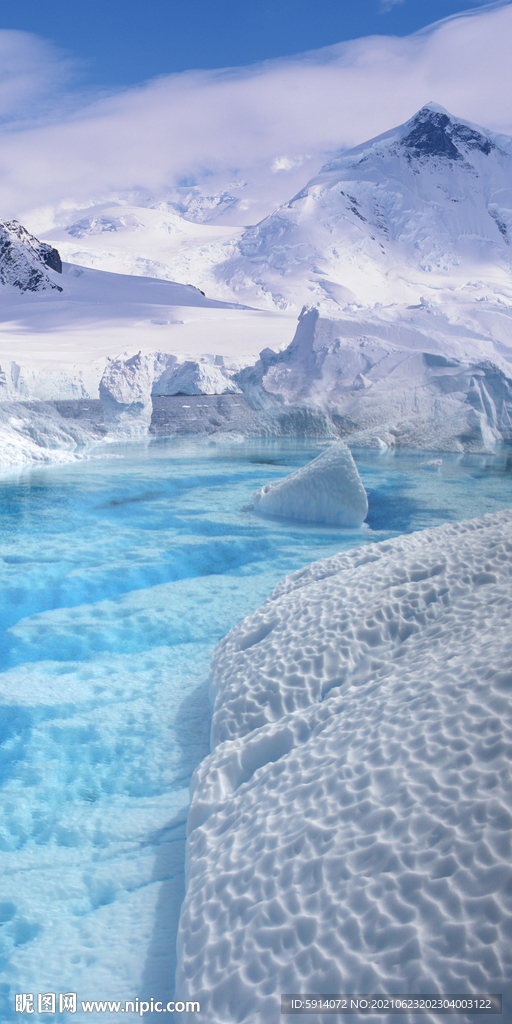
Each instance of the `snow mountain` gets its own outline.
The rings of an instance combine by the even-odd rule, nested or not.
[[[59,252],[49,244],[41,242],[31,234],[16,220],[0,221],[0,281],[2,285],[24,292],[29,291],[33,292],[50,290],[63,291],[52,277],[48,275],[48,270],[62,275],[62,264]]]
[[[466,297],[512,299],[512,139],[456,118],[434,103],[428,103],[406,123],[330,160],[315,178],[287,204],[242,234],[231,256],[215,270],[217,281],[229,286],[237,296],[266,307],[288,309],[318,302],[322,307],[371,306],[395,303],[440,303],[464,290]]]

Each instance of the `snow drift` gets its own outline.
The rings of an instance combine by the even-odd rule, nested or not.
[[[504,992],[505,1001],[511,993],[512,870],[510,864],[512,776],[511,770],[512,598],[512,511],[503,512],[402,537],[318,561],[284,579],[258,611],[229,633],[214,652],[211,674],[214,703],[210,754],[195,773],[189,823],[187,892],[181,914],[177,998],[198,998],[207,1024],[278,1024],[281,992]]]
[[[369,511],[367,497],[355,463],[349,449],[343,444],[334,444],[302,468],[282,479],[265,485],[254,496],[255,508],[260,512],[292,520],[344,527],[360,527]]]

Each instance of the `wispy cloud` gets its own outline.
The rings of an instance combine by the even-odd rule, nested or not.
[[[433,99],[458,115],[499,131],[512,132],[512,66],[509,43],[512,33],[512,5],[500,5],[451,18],[407,38],[375,36],[252,67],[187,73],[162,77],[139,87],[76,105],[76,93],[65,84],[70,73],[67,62],[33,38],[20,33],[0,33],[0,55],[8,69],[0,80],[0,114],[16,119],[18,129],[0,132],[0,216],[23,216],[35,228],[30,210],[62,204],[86,206],[91,200],[114,190],[142,188],[156,191],[185,177],[225,182],[236,176],[257,182],[267,204],[283,200],[318,170],[327,155],[338,149],[353,146],[407,119],[424,103]],[[46,90],[40,124],[19,127],[22,117],[34,118],[38,89]],[[24,38],[27,45],[21,76],[17,56]],[[52,93],[48,84],[54,75],[59,86]],[[33,75],[30,71],[30,46],[34,47]],[[59,93],[63,93],[64,112],[59,114]],[[47,123],[51,107],[53,123]]]
[[[390,11],[395,6],[403,4],[406,0],[381,0],[380,5],[380,10],[385,13]]]
[[[467,0],[468,6],[477,6],[483,8],[493,8],[506,5],[510,3],[510,0]],[[380,0],[379,6],[382,13],[388,12],[398,5],[402,5],[407,0]]]
[[[87,94],[78,90],[83,63],[32,33],[14,30],[0,30],[0,125],[4,128],[17,129],[61,118],[86,102]]]

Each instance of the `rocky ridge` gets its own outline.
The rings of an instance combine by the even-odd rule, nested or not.
[[[48,270],[62,275],[62,262],[58,250],[46,243],[41,242],[31,234],[16,220],[0,221],[0,281],[2,285],[24,292],[34,292],[48,290],[62,291],[63,289],[47,274]]]

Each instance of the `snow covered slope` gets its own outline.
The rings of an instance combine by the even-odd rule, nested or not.
[[[88,269],[64,263],[58,291],[17,294],[11,289],[0,290],[0,363],[4,376],[1,394],[6,397],[54,398],[77,397],[96,397],[106,358],[137,351],[174,353],[178,358],[221,353],[235,369],[254,360],[266,339],[280,349],[293,335],[294,319],[208,298],[196,287],[148,277],[138,277]]]
[[[318,301],[325,307],[420,302],[422,295],[437,303],[456,296],[462,288],[479,289],[483,297],[500,297],[512,303],[511,259],[512,225],[512,140],[451,116],[435,104],[428,104],[403,125],[333,159],[291,201],[242,235],[235,254],[216,269],[216,277],[246,301],[284,309]]]
[[[85,255],[73,254],[91,266],[65,265],[58,286],[63,292],[1,295],[0,384],[2,396],[35,398],[96,397],[108,356],[124,368],[132,384],[131,359],[153,360],[154,377],[142,384],[147,392],[142,419],[149,424],[151,391],[158,395],[231,388],[230,376],[272,431],[286,405],[288,422],[308,407],[331,418],[329,428],[354,444],[452,450],[486,450],[512,438],[512,140],[455,118],[434,104],[428,104],[404,125],[333,159],[292,201],[244,233],[224,223],[235,196],[200,196],[191,191],[158,201],[143,195],[80,211],[59,230],[62,245],[89,247]],[[293,343],[291,316],[305,304],[318,306],[323,314],[317,322],[313,312],[303,317]],[[104,273],[91,265],[122,269],[128,273]],[[118,403],[118,399],[114,422],[128,421]],[[57,286],[57,272],[47,269],[48,282]],[[234,304],[234,296],[261,309]],[[170,277],[196,285],[172,283]]]
[[[148,207],[149,198],[142,195],[126,197],[121,195],[87,209],[72,211],[72,221],[68,212],[67,224],[57,227],[51,226],[44,231],[66,261],[85,267],[116,273],[151,277],[164,280],[190,282],[203,290],[215,289],[217,298],[233,299],[228,287],[221,288],[212,275],[214,266],[234,252],[234,242],[242,235],[243,227],[209,221],[209,214],[214,217],[215,211],[231,207],[226,198],[195,195],[193,190],[178,190],[187,194],[154,202]]]
[[[187,893],[181,916],[177,998],[198,998],[205,1024],[279,1024],[281,992],[365,993],[503,992],[506,1008],[511,997],[512,870],[510,860],[512,831],[511,714],[512,511],[507,511],[374,544],[316,562],[284,579],[258,611],[229,633],[214,653],[211,676],[215,704],[212,727],[212,752],[195,773],[189,823]],[[386,1017],[392,1024],[413,1019],[407,1015]]]

